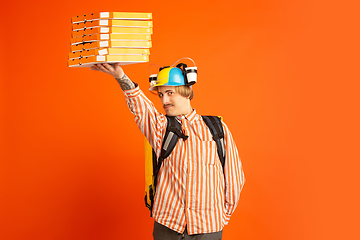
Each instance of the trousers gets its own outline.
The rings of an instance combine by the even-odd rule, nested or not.
[[[188,235],[186,227],[183,234],[179,233],[168,228],[160,224],[155,221],[154,224],[153,235],[153,239],[156,240],[221,240],[222,238],[222,231],[211,233],[198,234],[192,235]]]

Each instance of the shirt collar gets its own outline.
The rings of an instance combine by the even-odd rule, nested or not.
[[[199,115],[197,114],[195,109],[194,108],[191,112],[185,115],[180,115],[175,117],[181,122],[183,119],[187,119],[190,123],[194,123],[193,122],[198,120],[199,119]]]

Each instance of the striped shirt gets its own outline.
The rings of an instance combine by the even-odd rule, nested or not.
[[[218,156],[216,143],[212,139],[212,135],[201,116],[194,110],[186,115],[177,116],[176,119],[181,123],[184,134],[189,136],[188,140],[179,139],[177,144],[168,158],[164,160],[158,175],[158,180],[152,215],[155,221],[179,233],[183,233],[186,226],[189,235],[221,231],[228,222],[239,201],[241,191],[245,180],[240,159],[238,155],[238,151],[228,127],[223,122],[226,157],[225,170],[225,176]],[[157,111],[152,103],[137,86],[133,89],[124,91],[126,101],[130,111],[134,114],[136,123],[155,151],[158,158],[160,155],[162,140],[166,130],[166,117]]]

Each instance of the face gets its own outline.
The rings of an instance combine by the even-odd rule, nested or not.
[[[173,86],[161,86],[157,88],[158,93],[158,97],[159,96],[167,116],[176,116],[190,113],[191,109],[192,110],[189,99],[182,96],[178,93],[175,91],[175,87]]]

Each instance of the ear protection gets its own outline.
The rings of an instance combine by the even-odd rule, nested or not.
[[[178,60],[171,66],[169,66],[159,67],[159,72],[164,69],[167,68],[173,67],[176,63],[176,68],[179,68],[181,71],[185,81],[185,86],[190,86],[196,83],[197,81],[197,68],[195,62],[190,58],[186,57]],[[158,74],[151,74],[149,78],[150,85],[150,89],[158,83]],[[180,61],[184,59],[188,59],[192,61],[194,65],[193,67],[187,67],[187,64],[183,63],[181,63],[177,64]]]

